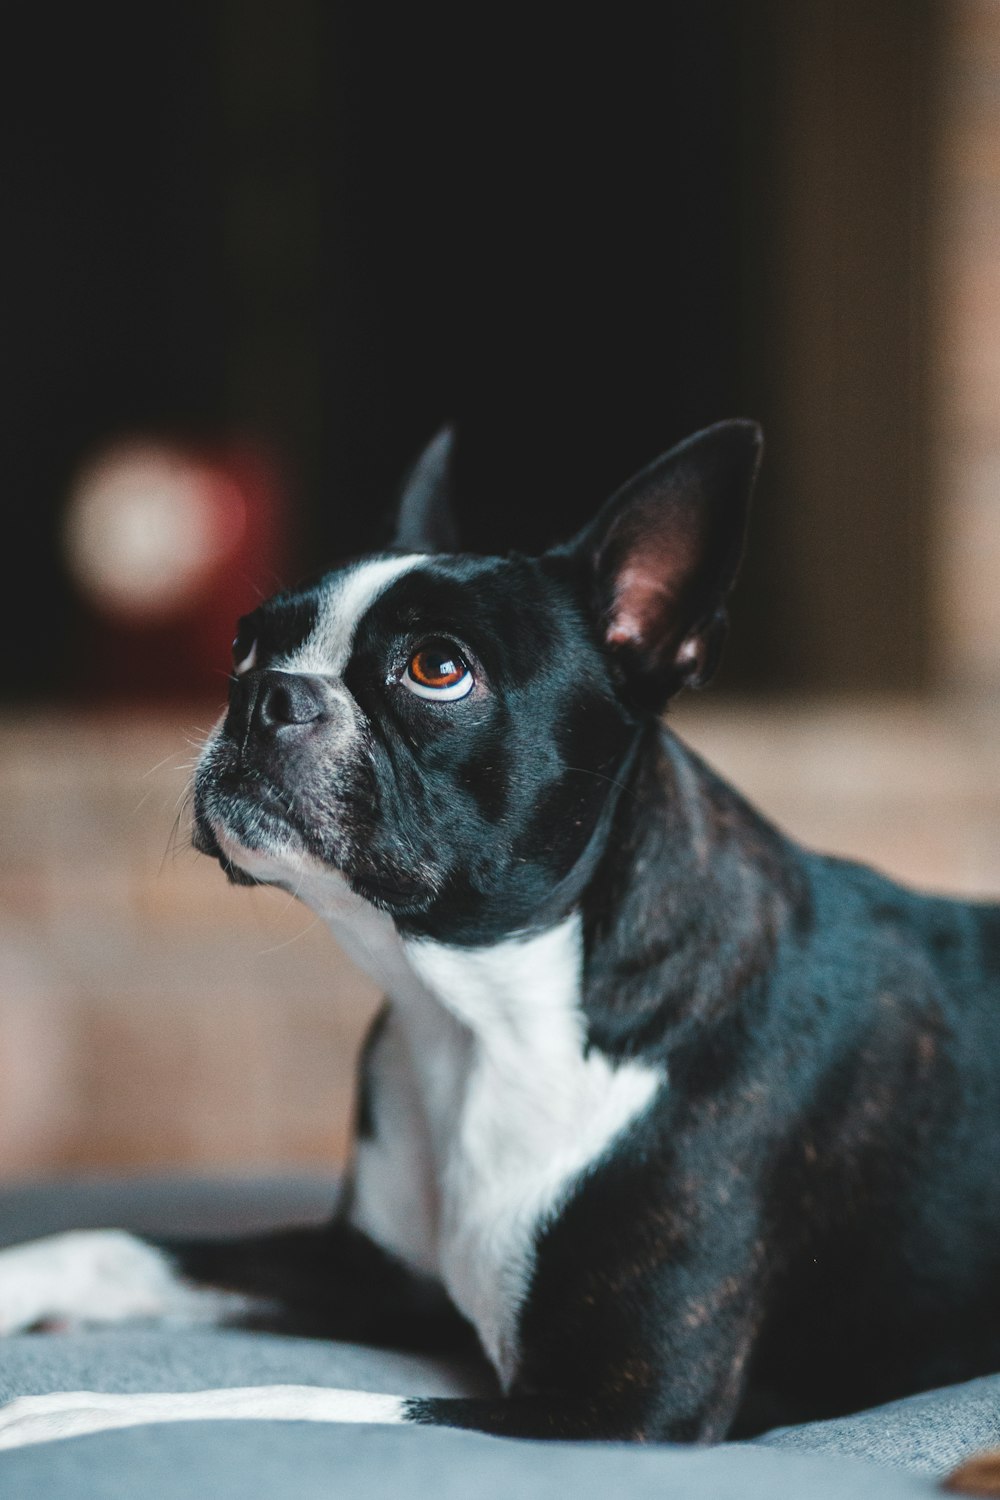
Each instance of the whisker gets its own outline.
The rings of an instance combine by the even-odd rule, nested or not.
[[[175,750],[159,761],[142,775],[143,780],[147,779],[171,761],[176,759],[180,752]]]
[[[286,940],[269,948],[262,950],[258,953],[259,957],[267,956],[283,950],[302,939],[316,926],[319,920],[318,916],[313,916],[312,920],[302,930]]]
[[[189,783],[185,783],[175,799],[174,804],[174,810],[179,816],[183,811],[185,806],[191,799],[193,795],[193,789]]]
[[[158,877],[162,877],[168,857],[176,854],[176,840],[180,825],[183,808],[176,813],[158,870]]]

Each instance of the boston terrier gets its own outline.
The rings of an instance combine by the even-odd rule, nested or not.
[[[288,1385],[152,1396],[75,1393],[22,1398],[0,1412],[0,1445],[139,1423],[221,1416],[446,1425],[532,1438],[707,1441],[831,1415],[1000,1367],[1000,908],[914,895],[865,868],[803,850],[765,821],[663,726],[667,701],[710,677],[720,655],[762,440],[754,423],[729,420],[696,434],[633,478],[576,538],[539,556],[482,557],[456,552],[448,505],[450,438],[442,434],[420,459],[403,493],[395,544],[262,604],[239,623],[227,711],[206,742],[195,779],[195,843],[236,882],[278,885],[311,906],[388,997],[362,1053],[354,1157],[337,1215],[329,1225],[223,1242],[154,1241],[113,1230],[65,1234],[0,1253],[0,1330],[11,1332],[61,1320],[107,1323],[130,1318],[242,1322],[426,1351],[463,1348],[473,1334],[496,1372],[492,1395],[423,1399]]]

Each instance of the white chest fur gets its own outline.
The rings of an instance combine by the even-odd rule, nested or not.
[[[517,1314],[527,1291],[538,1233],[585,1169],[647,1104],[663,1079],[662,1072],[634,1062],[615,1067],[600,1053],[585,1054],[579,995],[581,955],[580,919],[573,917],[546,932],[471,951],[428,942],[401,942],[384,1066],[377,1068],[376,1137],[358,1150],[355,1220],[383,1243],[441,1278],[451,1297],[473,1324],[504,1382],[515,1374]]]
[[[389,1020],[372,1061],[375,1134],[357,1144],[351,1221],[416,1269],[440,1278],[455,1303],[473,1324],[504,1383],[516,1373],[518,1314],[530,1281],[538,1235],[586,1170],[645,1108],[666,1078],[663,1070],[632,1061],[615,1067],[601,1052],[586,1052],[581,1003],[582,933],[578,914],[538,934],[517,936],[478,950],[402,938],[391,919],[352,893],[341,877],[307,856],[298,856],[294,868],[279,871],[284,882],[329,925],[343,948],[382,986],[391,1003]],[[275,879],[267,860],[241,850],[238,862],[262,879]]]

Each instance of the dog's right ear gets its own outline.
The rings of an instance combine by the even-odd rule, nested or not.
[[[452,471],[454,444],[454,430],[446,425],[426,447],[410,471],[403,485],[398,505],[392,547],[417,554],[458,551],[458,540],[451,507]]]
[[[589,526],[562,551],[584,567],[601,635],[633,699],[642,707],[658,711],[683,686],[700,686],[709,680],[719,659],[727,624],[726,602],[742,556],[750,497],[761,453],[761,431],[755,422],[735,420],[718,423],[692,436],[655,461],[618,491]]]

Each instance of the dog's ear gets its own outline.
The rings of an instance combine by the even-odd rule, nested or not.
[[[660,708],[679,688],[707,683],[718,662],[727,625],[726,600],[743,555],[749,502],[762,448],[761,428],[750,420],[730,420],[703,429],[662,456],[623,486],[569,547],[589,570],[603,636],[636,700],[644,707]]]
[[[443,427],[420,455],[403,484],[396,514],[393,547],[410,552],[431,553],[457,550],[457,534],[451,508],[451,476],[454,446],[454,430],[449,426]]]

